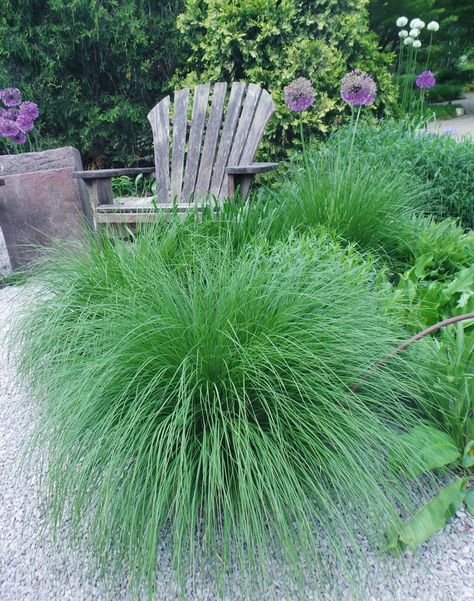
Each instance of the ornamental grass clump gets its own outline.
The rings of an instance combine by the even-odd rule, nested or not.
[[[360,556],[361,537],[382,548],[385,528],[399,524],[394,501],[406,506],[411,496],[399,472],[386,461],[386,455],[405,457],[397,431],[412,426],[412,417],[404,403],[415,395],[415,373],[401,356],[367,379],[357,394],[350,389],[378,359],[397,345],[407,334],[384,313],[384,294],[373,285],[370,262],[363,262],[354,248],[344,249],[320,232],[318,240],[296,239],[270,247],[257,241],[238,252],[230,248],[225,234],[204,237],[196,224],[152,227],[139,233],[133,245],[99,236],[82,248],[60,249],[40,273],[41,292],[23,319],[18,334],[21,345],[20,374],[31,387],[41,407],[37,442],[44,451],[45,484],[53,526],[67,523],[72,541],[85,541],[110,579],[125,569],[137,595],[142,584],[151,596],[156,576],[170,558],[185,598],[192,599],[210,564],[217,594],[223,594],[229,581],[237,579],[242,598],[264,598],[260,592],[284,572],[305,599],[304,582],[323,579],[327,552],[348,569]]]
[[[379,160],[376,156],[358,151],[358,135],[355,127],[351,126],[336,135],[325,145],[315,143],[308,145],[305,154],[304,167],[292,169],[280,189],[272,193],[279,217],[273,219],[272,228],[287,231],[294,229],[301,232],[317,226],[324,226],[349,242],[356,243],[361,249],[379,252],[387,257],[396,256],[405,251],[407,245],[406,234],[407,224],[426,204],[428,186],[415,176],[409,176],[406,170],[397,165],[395,156],[392,162]]]

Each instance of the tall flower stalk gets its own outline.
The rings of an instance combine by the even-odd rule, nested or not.
[[[431,54],[433,37],[433,33],[437,32],[439,29],[439,23],[436,21],[432,21],[427,25],[427,29],[430,33],[430,39],[425,67],[425,71],[428,67],[429,61]]]
[[[289,109],[300,114],[299,126],[303,155],[306,168],[307,166],[307,159],[303,126],[303,112],[310,109],[314,101],[314,90],[310,81],[304,77],[300,77],[284,88],[285,102]]]
[[[426,90],[431,88],[435,86],[436,82],[435,77],[431,71],[424,71],[418,75],[416,79],[416,86],[420,91],[420,114],[423,118],[425,95]]]
[[[418,103],[417,98],[414,91],[417,71],[418,71],[418,57],[419,51],[423,44],[420,38],[421,32],[425,29],[430,32],[430,40],[425,68],[426,71],[431,52],[433,33],[439,29],[439,24],[433,20],[426,26],[424,21],[418,18],[413,19],[409,22],[406,17],[401,17],[396,21],[396,25],[401,29],[398,34],[400,39],[397,74],[397,81],[400,91],[400,97],[401,113],[406,114],[412,112]],[[422,102],[424,105],[424,92]]]
[[[375,101],[377,94],[377,87],[375,81],[368,73],[355,69],[347,74],[342,78],[340,92],[341,98],[351,106],[350,149],[349,153],[350,159],[352,163],[352,153],[356,134],[361,112],[363,106],[369,106]]]

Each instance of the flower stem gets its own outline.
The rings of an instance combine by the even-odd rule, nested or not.
[[[425,68],[425,70],[427,70],[430,57],[431,53],[433,36],[433,32],[431,32],[430,37],[430,41],[428,49],[427,58]]]
[[[300,129],[300,133],[302,146],[303,158],[305,167],[308,171],[309,166],[308,161],[304,136],[303,123],[303,115],[304,114],[300,113],[300,124],[299,122]]]

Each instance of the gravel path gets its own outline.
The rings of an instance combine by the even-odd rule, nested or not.
[[[28,287],[8,287],[0,290],[0,565],[0,601],[104,601],[104,594],[95,578],[85,576],[72,556],[66,558],[39,534],[43,521],[43,512],[37,495],[33,476],[18,471],[18,460],[22,449],[31,434],[36,417],[35,410],[28,401],[28,396],[15,385],[15,367],[7,361],[4,335],[14,316],[14,309],[28,292]],[[445,529],[424,545],[418,557],[409,556],[403,565],[392,559],[385,576],[378,561],[368,550],[367,557],[369,567],[363,579],[363,586],[366,593],[365,601],[474,601],[474,518],[461,510]],[[179,599],[170,581],[170,569],[164,565],[157,601],[173,601]],[[212,581],[208,588],[185,597],[190,601],[212,601],[216,598],[210,591]],[[275,590],[269,595],[254,597],[258,601],[293,601],[290,597],[278,595]],[[113,594],[114,601],[129,601],[124,586]],[[282,569],[268,566],[277,589]],[[240,601],[242,597],[236,589],[227,596],[225,601]],[[350,593],[342,593],[337,601],[354,601]],[[308,601],[318,599],[311,591],[306,591]]]
[[[462,116],[447,120],[441,120],[428,124],[428,130],[434,133],[448,133],[458,139],[465,137],[470,137],[474,142],[474,92],[469,92],[464,95],[464,98],[455,101],[455,104],[458,104],[464,107],[466,113]]]

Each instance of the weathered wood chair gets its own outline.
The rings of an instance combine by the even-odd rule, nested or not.
[[[153,131],[155,167],[128,169],[111,169],[74,172],[73,177],[83,179],[91,192],[97,223],[134,223],[153,220],[155,208],[150,198],[113,198],[111,178],[124,175],[135,176],[140,173],[156,173],[156,205],[166,210],[176,206],[179,212],[213,199],[220,201],[227,197],[233,197],[236,192],[245,199],[255,175],[276,169],[277,163],[252,163],[268,121],[274,110],[274,103],[269,93],[257,85],[237,82],[232,84],[229,95],[227,83],[217,83],[212,86],[212,98],[210,103],[211,84],[198,85],[195,89],[191,117],[188,121],[190,90],[186,88],[176,92],[171,116],[171,104],[169,95],[161,101],[147,114]]]

